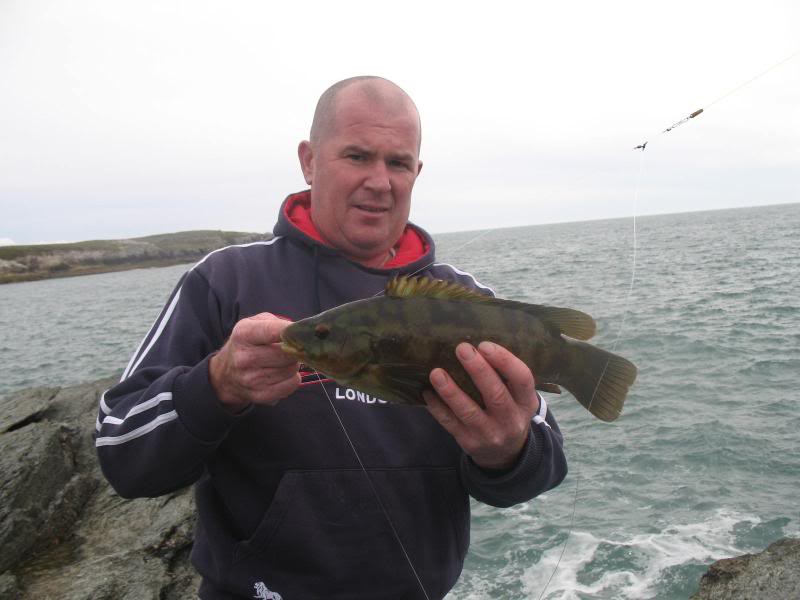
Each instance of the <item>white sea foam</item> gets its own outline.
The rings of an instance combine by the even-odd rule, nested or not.
[[[705,521],[672,526],[658,533],[636,535],[629,539],[601,539],[587,532],[576,531],[570,536],[566,550],[556,570],[556,565],[562,550],[561,546],[548,550],[539,562],[524,571],[522,578],[526,598],[545,598],[549,600],[579,600],[586,597],[632,599],[656,598],[659,594],[659,582],[670,567],[694,563],[705,564],[721,558],[742,553],[750,549],[736,547],[734,526],[744,522],[755,524],[761,522],[758,517],[721,509]],[[587,583],[587,577],[581,577],[587,566],[597,559],[601,544],[628,549],[639,556],[640,568],[623,570],[609,570],[597,579]],[[552,574],[552,578],[543,597],[544,586]]]

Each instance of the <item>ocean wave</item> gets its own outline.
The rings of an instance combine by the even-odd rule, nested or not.
[[[709,563],[720,558],[739,554],[753,548],[741,545],[741,530],[750,530],[761,521],[759,517],[728,510],[719,510],[706,520],[670,526],[661,531],[636,535],[627,539],[609,539],[597,537],[590,532],[576,531],[571,535],[563,556],[561,547],[554,547],[545,552],[541,560],[525,570],[522,576],[523,590],[526,598],[541,598],[549,600],[583,600],[589,598],[630,599],[665,598],[685,598],[695,590],[701,574]],[[783,532],[782,526],[770,531],[772,537]],[[548,578],[550,582],[542,595]]]
[[[527,545],[495,553],[492,561],[469,564],[458,586],[447,596],[447,600],[483,600],[489,598],[521,598],[555,600],[647,599],[672,600],[684,599],[696,590],[700,577],[710,563],[718,559],[760,549],[777,539],[795,531],[799,525],[785,517],[764,521],[757,515],[725,508],[710,512],[707,519],[679,524],[655,525],[627,538],[624,534],[604,536],[578,529],[569,533],[548,523],[542,518],[538,537],[533,535],[529,525],[526,535]]]

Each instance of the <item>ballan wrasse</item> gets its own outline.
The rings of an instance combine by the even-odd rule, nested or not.
[[[462,342],[490,341],[505,347],[525,362],[534,374],[539,389],[558,393],[562,385],[596,417],[604,421],[613,421],[619,416],[628,390],[636,378],[637,369],[630,361],[584,342],[594,335],[596,327],[592,317],[577,310],[530,304],[486,296],[455,283],[426,278],[398,277],[388,283],[384,295],[348,303],[294,323],[282,333],[282,349],[288,354],[339,383],[391,402],[423,406],[422,390],[433,390],[428,377],[434,367],[444,368],[461,388],[482,406],[481,396],[455,355],[455,347]]]

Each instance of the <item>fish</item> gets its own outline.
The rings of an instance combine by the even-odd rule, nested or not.
[[[282,331],[281,348],[285,353],[338,383],[393,403],[425,406],[422,391],[434,389],[428,380],[431,369],[440,367],[447,371],[460,388],[483,407],[481,395],[455,355],[455,347],[463,341],[478,345],[482,341],[493,342],[511,351],[531,369],[539,390],[560,393],[563,386],[596,418],[607,422],[614,421],[621,413],[626,396],[637,375],[636,365],[624,358],[586,342],[596,333],[596,323],[590,315],[574,309],[527,303],[488,296],[454,282],[425,277],[397,276],[388,281],[383,295],[350,302],[293,323]]]

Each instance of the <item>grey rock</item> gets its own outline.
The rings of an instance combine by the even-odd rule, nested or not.
[[[7,572],[0,575],[0,599],[13,598],[17,598],[20,593],[17,584],[16,577],[12,574]]]
[[[100,394],[117,380],[111,378],[79,386],[25,390],[0,400],[0,600],[56,599],[60,600],[149,599],[195,599],[200,579],[188,560],[194,524],[194,503],[189,488],[162,498],[129,500],[119,497],[104,479],[96,459],[93,437]]]
[[[3,549],[0,559],[0,573],[10,568],[17,557],[34,547],[49,530],[65,494],[69,494],[71,480],[74,473],[71,448],[71,432],[65,427],[50,423],[34,423],[0,436],[0,545]]]
[[[28,390],[23,390],[3,403],[0,413],[0,434],[22,427],[27,423],[39,420],[42,414],[58,391],[58,388],[35,388]]]
[[[785,600],[800,599],[800,539],[787,538],[775,542],[762,552],[724,559],[714,562],[702,577],[698,591],[692,596],[690,600]]]

